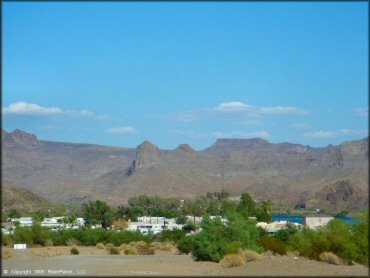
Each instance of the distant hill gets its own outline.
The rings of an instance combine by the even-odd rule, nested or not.
[[[356,210],[369,206],[366,202],[358,202],[357,196],[345,202],[337,201],[328,205],[329,200],[322,197],[331,190],[336,190],[338,182],[345,182],[349,184],[352,191],[362,198],[368,198],[368,137],[357,141],[345,142],[337,146],[318,148],[288,143],[273,144],[261,139],[220,139],[204,151],[196,151],[184,143],[173,150],[162,150],[146,140],[135,149],[93,145],[51,142],[38,140],[36,136],[19,130],[8,133],[3,130],[3,178],[14,185],[35,190],[50,200],[72,203],[79,203],[98,198],[114,204],[118,204],[127,201],[129,197],[141,194],[188,198],[224,189],[230,192],[233,197],[249,191],[257,199],[271,199],[274,203],[288,207],[300,206],[325,207],[332,209],[341,208]]]
[[[22,213],[30,213],[35,212],[40,210],[45,211],[49,209],[54,209],[54,204],[52,204],[43,197],[38,194],[26,189],[18,188],[14,187],[7,183],[2,184],[2,207],[6,213],[11,209],[15,209]]]

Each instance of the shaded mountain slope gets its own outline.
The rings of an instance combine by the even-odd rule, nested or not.
[[[79,202],[98,198],[117,204],[127,201],[129,197],[142,194],[188,198],[225,189],[235,196],[246,191],[250,192],[258,199],[270,198],[273,202],[288,206],[294,206],[300,200],[314,200],[306,204],[318,204],[327,202],[316,193],[336,187],[335,183],[344,180],[351,183],[361,196],[368,196],[368,137],[357,141],[345,142],[338,146],[329,146],[325,148],[316,148],[289,143],[273,144],[261,139],[220,139],[213,145],[202,151],[195,151],[185,143],[172,150],[162,150],[147,140],[135,149],[110,147],[84,144],[77,144],[40,141],[33,135],[17,130],[10,133],[3,132],[3,176],[15,185],[34,189],[51,199],[67,202]],[[346,207],[358,208],[351,204],[356,198],[346,203]],[[337,203],[331,207],[342,207]],[[360,202],[362,207],[368,205]]]

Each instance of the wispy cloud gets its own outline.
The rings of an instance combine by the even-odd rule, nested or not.
[[[245,104],[241,102],[233,101],[232,102],[228,102],[222,103],[218,106],[213,109],[214,111],[219,112],[227,113],[228,112],[238,112],[249,111],[253,109],[253,106],[251,105]]]
[[[322,131],[310,132],[306,133],[302,136],[309,138],[319,139],[334,138],[336,137],[336,133],[331,131],[324,131],[320,130]]]
[[[255,106],[238,101],[231,101],[229,102],[224,102],[215,107],[192,110],[164,115],[158,114],[150,115],[153,118],[176,121],[187,123],[194,122],[204,119],[214,118],[229,121],[243,125],[255,124],[259,124],[258,118],[265,115],[299,115],[303,116],[309,113],[308,111],[300,108],[287,106],[265,107],[260,108]]]
[[[2,108],[4,115],[23,116],[36,116],[40,117],[55,116],[63,116],[76,117],[89,118],[97,120],[106,120],[110,117],[102,115],[97,115],[93,112],[85,109],[79,110],[64,110],[58,107],[48,107],[42,106],[34,103],[30,103],[23,101],[19,101],[21,102],[16,102],[11,104],[7,107]]]
[[[247,132],[238,130],[236,131],[227,132],[217,131],[211,134],[217,138],[267,138],[271,136],[268,132],[264,131]]]
[[[312,125],[305,123],[295,123],[297,124],[292,124],[294,125],[290,126],[296,129],[307,129],[312,128]]]
[[[338,133],[342,135],[349,136],[364,136],[369,132],[366,130],[356,130],[344,129],[340,129]]]
[[[361,116],[368,117],[369,113],[369,109],[367,108],[360,108],[355,110],[355,115],[357,116]]]
[[[308,111],[295,107],[285,106],[278,106],[274,107],[263,107],[259,110],[261,114],[281,115],[285,114],[302,115],[307,115],[308,113]]]
[[[116,134],[131,134],[136,132],[136,131],[133,127],[129,126],[126,126],[122,127],[116,127],[105,130],[105,133]]]
[[[39,105],[25,102],[21,101],[22,102],[18,102],[11,104],[7,107],[3,107],[3,112],[4,114],[15,115],[36,116],[46,116],[51,115],[62,114],[63,110],[57,107],[43,107]]]
[[[368,134],[368,130],[359,130],[343,129],[339,129],[341,130],[333,131],[323,131],[309,132],[304,134],[303,136],[309,138],[320,139],[333,138],[343,136],[365,136]]]

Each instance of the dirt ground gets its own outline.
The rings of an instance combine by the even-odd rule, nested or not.
[[[37,247],[24,250],[16,250],[6,247],[2,248],[2,276],[9,276],[90,276],[94,275],[105,276],[148,276],[190,276],[194,275],[217,276],[306,276],[369,276],[369,268],[359,265],[348,266],[344,265],[339,266],[311,260],[301,257],[264,255],[261,260],[249,262],[242,266],[225,269],[220,264],[211,262],[195,262],[190,255],[178,255],[175,250],[169,251],[156,251],[156,255],[109,255],[107,250],[94,247],[77,247],[80,252],[80,255],[70,255],[71,246],[61,247]]]

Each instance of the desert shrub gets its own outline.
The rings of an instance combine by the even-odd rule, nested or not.
[[[259,242],[262,247],[266,250],[269,250],[273,252],[273,254],[276,254],[285,255],[287,251],[287,247],[283,241],[279,239],[267,237],[262,237]]]
[[[141,255],[153,255],[155,253],[155,249],[150,246],[147,242],[141,241],[139,241],[134,245],[136,249],[138,254]]]
[[[353,241],[356,245],[358,249],[357,253],[354,259],[355,261],[360,263],[362,264],[369,265],[369,217],[368,212],[367,212],[360,214],[360,221],[352,226],[353,240]]]
[[[281,229],[273,235],[273,238],[275,238],[279,239],[285,243],[287,243],[288,242],[290,237],[298,231],[296,227],[293,224],[289,223],[288,223],[286,227],[287,228]]]
[[[16,228],[13,235],[12,236],[13,241],[16,243],[26,243],[30,245],[45,245],[45,243],[49,237],[48,230],[48,229],[42,227],[38,224],[34,224],[33,226],[29,227],[16,227]]]
[[[108,249],[115,246],[113,243],[108,243],[104,246]]]
[[[148,245],[153,248],[155,249],[153,250],[169,251],[173,249],[174,247],[174,245],[172,243],[168,242],[153,242]]]
[[[334,254],[330,252],[324,252],[319,256],[320,260],[321,261],[326,262],[330,264],[340,265],[340,259]]]
[[[194,236],[187,236],[177,242],[177,246],[178,250],[182,253],[188,254],[192,252],[194,243]]]
[[[11,245],[11,240],[10,236],[3,233],[2,232],[1,237],[2,246],[7,246]]]
[[[109,254],[114,255],[119,255],[120,254],[120,250],[116,247],[112,246],[109,248]]]
[[[185,232],[182,230],[173,230],[175,231],[169,230],[164,230],[159,234],[155,236],[155,239],[161,242],[170,241],[176,243],[184,237],[185,237]]]
[[[95,246],[99,243],[108,244],[106,243],[111,243],[117,246],[122,244],[140,240],[148,242],[152,240],[152,237],[143,235],[139,232],[135,232],[127,231],[119,232],[110,230],[102,229],[104,228],[93,229],[85,227],[77,230],[67,230],[53,231],[49,231],[49,236],[53,241],[55,245],[67,245],[68,241],[73,238],[79,241],[79,245],[88,246]]]
[[[326,249],[325,243],[320,240],[316,240],[318,233],[313,230],[308,228],[304,228],[303,230],[296,233],[291,236],[288,241],[288,249],[291,251],[298,251],[301,256],[303,256],[307,257],[311,259],[318,259],[319,254],[320,254],[326,250],[322,250],[321,252],[317,252],[313,246],[313,242],[317,242],[315,247],[320,247],[321,250],[322,249]],[[321,241],[321,246],[319,246],[318,242],[319,242]]]
[[[243,257],[246,262],[251,261],[260,260],[262,257],[262,255],[252,250],[246,249],[241,252],[241,256]]]
[[[227,254],[220,262],[221,266],[225,268],[228,268],[241,266],[245,264],[244,258],[241,255],[237,254]]]
[[[96,244],[96,247],[99,249],[104,249],[107,247],[102,243],[100,242]]]
[[[70,253],[73,255],[79,255],[80,252],[79,251],[76,247],[72,247],[70,250]]]
[[[124,250],[124,253],[127,255],[138,255],[138,253],[136,249],[137,248],[128,247],[128,248]]]
[[[189,233],[193,231],[196,231],[199,227],[198,228],[197,224],[193,223],[188,223],[184,225],[182,229],[185,233]]]
[[[240,242],[240,248],[246,248],[258,251],[263,249],[257,245],[256,242],[258,235],[258,231],[254,224],[249,224],[239,213],[232,212],[227,215],[228,222],[224,225],[219,217],[212,221],[208,216],[204,217],[201,225],[202,231],[192,236],[193,240],[191,248],[191,252],[196,260],[219,262],[229,250],[235,243],[231,242]]]
[[[240,242],[238,241],[233,241],[225,245],[225,254],[236,254],[241,252],[242,247]]]

